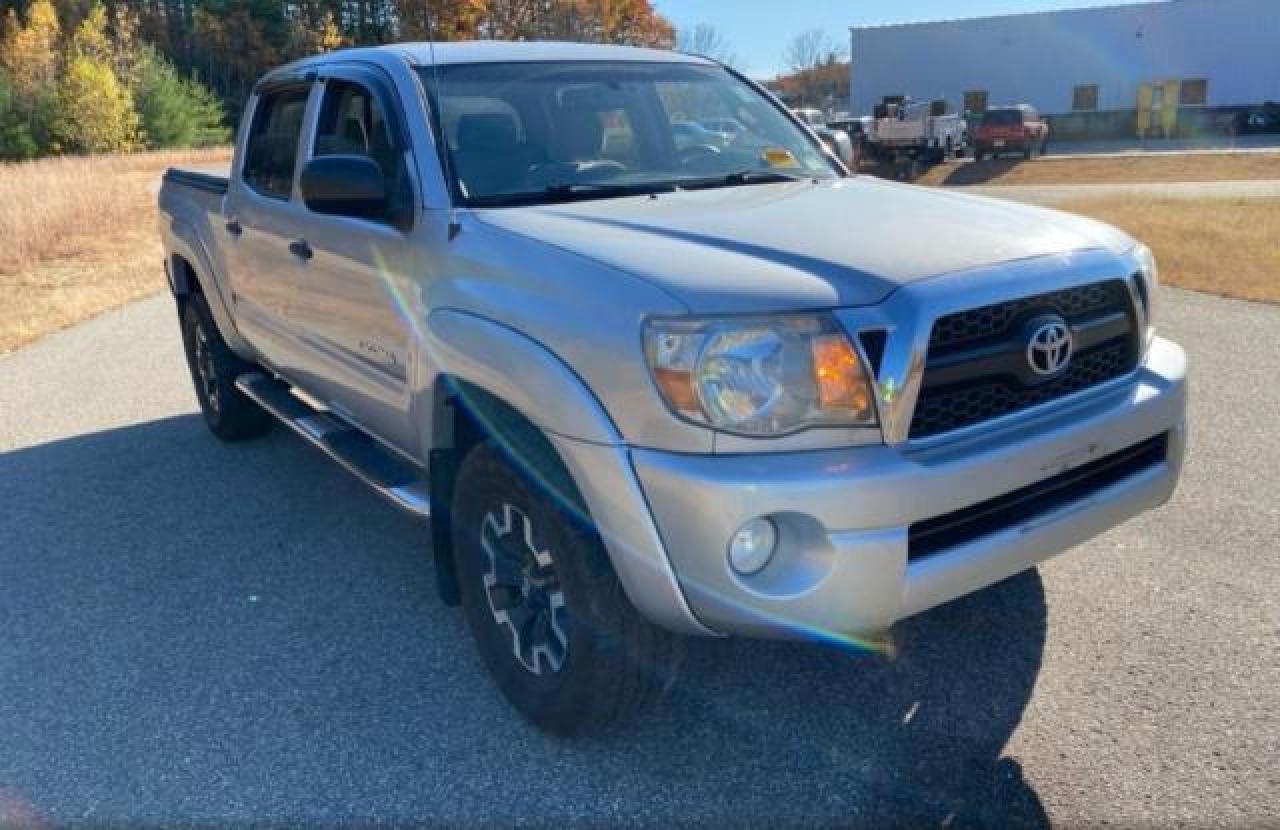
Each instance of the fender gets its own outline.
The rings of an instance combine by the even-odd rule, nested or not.
[[[579,377],[558,357],[536,341],[502,324],[467,312],[446,308],[433,311],[428,316],[421,364],[434,374],[424,379],[419,389],[430,395],[437,374],[446,374],[476,385],[505,402],[543,431],[575,440],[604,445],[623,445],[623,439],[603,407]],[[423,446],[432,446],[434,435],[426,434]]]
[[[564,362],[538,342],[500,323],[463,311],[442,308],[429,314],[422,345],[422,362],[433,373],[419,388],[419,395],[430,398],[440,375],[463,381],[493,395],[547,435],[581,493],[628,598],[648,619],[675,632],[706,636],[716,635],[696,618],[688,606],[631,465],[629,451],[612,420],[587,386]],[[432,401],[422,400],[418,412],[432,412],[422,445],[435,448],[448,438]]]
[[[173,216],[164,228],[168,252],[165,265],[171,289],[176,298],[183,296],[191,290],[193,286],[187,285],[188,277],[180,273],[174,264],[175,257],[185,260],[189,265],[218,327],[219,332],[232,350],[243,357],[254,355],[253,349],[241,337],[222,291],[222,281],[218,278],[198,232],[190,222]]]

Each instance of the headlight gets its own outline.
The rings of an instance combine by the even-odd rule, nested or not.
[[[680,416],[728,432],[754,436],[781,435],[814,426],[873,426],[877,421],[865,367],[852,343],[829,314],[811,314],[760,318],[653,320],[646,325],[644,335],[645,352],[654,380],[669,407]]]
[[[1152,324],[1155,317],[1155,309],[1159,283],[1158,267],[1152,251],[1145,245],[1139,244],[1134,251],[1134,256],[1138,263],[1141,274],[1139,289],[1146,314],[1148,326]]]

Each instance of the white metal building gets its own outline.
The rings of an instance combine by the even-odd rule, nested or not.
[[[1136,110],[1140,86],[1180,82],[1174,88],[1181,107],[1232,107],[1280,100],[1280,0],[1168,0],[1137,4],[926,23],[862,27],[851,29],[851,104],[853,113],[867,114],[884,95],[906,95],[921,99],[946,98],[954,110],[981,110],[988,104],[1028,103],[1047,114]]]

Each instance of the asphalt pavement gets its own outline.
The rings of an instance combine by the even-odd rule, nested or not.
[[[1102,183],[1071,185],[978,185],[948,188],[966,192],[1008,199],[1021,202],[1050,206],[1083,199],[1120,197],[1156,200],[1220,200],[1257,201],[1280,200],[1280,180],[1252,180],[1248,181],[1222,181],[1155,183]]]
[[[733,641],[693,641],[682,680],[665,709],[607,735],[578,742],[555,741],[528,728],[502,701],[473,652],[459,612],[436,600],[426,532],[284,430],[234,447],[215,442],[196,415],[171,303],[161,296],[97,318],[0,360],[0,826],[162,827],[435,825],[1000,826],[1277,826],[1280,808],[1280,308],[1166,290],[1161,299],[1161,328],[1188,346],[1193,368],[1191,443],[1184,481],[1172,503],[1040,568],[898,626],[893,661],[815,645]]]

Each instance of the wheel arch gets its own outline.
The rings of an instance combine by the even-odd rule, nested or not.
[[[605,444],[621,444],[622,440],[614,424],[582,380],[561,359],[537,341],[496,321],[460,310],[439,309],[429,314],[422,348],[436,374],[421,385],[429,396],[423,403],[429,412],[429,433],[422,436],[422,445],[427,448],[432,510],[431,530],[439,593],[447,604],[457,604],[458,594],[451,539],[451,509],[457,470],[463,456],[477,441],[493,436],[509,447],[535,449],[555,459],[568,476],[567,467],[548,438],[549,433]]]
[[[252,354],[251,350],[241,337],[208,255],[194,227],[185,221],[176,218],[161,227],[167,252],[164,265],[170,289],[181,312],[186,297],[193,293],[200,293],[205,297],[219,331],[232,350],[243,357]]]
[[[563,360],[537,341],[501,323],[462,310],[438,309],[429,315],[420,347],[435,371],[420,384],[420,409],[429,425],[421,439],[427,449],[433,550],[440,598],[447,604],[457,604],[459,596],[452,544],[451,509],[457,470],[467,448],[492,433],[518,453],[527,449],[553,458],[562,500],[581,509],[580,517],[592,520],[629,599],[646,617],[670,630],[702,635],[713,634],[694,617],[683,595],[631,464],[629,452],[619,431],[587,385]]]
[[[452,540],[452,511],[458,470],[467,453],[479,443],[492,439],[530,479],[538,479],[569,512],[586,521],[591,521],[585,503],[565,463],[544,431],[532,419],[494,392],[455,374],[438,374],[432,388],[432,432],[428,466],[430,499],[432,505],[431,526],[432,548],[439,595],[446,605],[458,605],[460,598]],[[530,459],[546,459],[552,463],[535,466]]]

